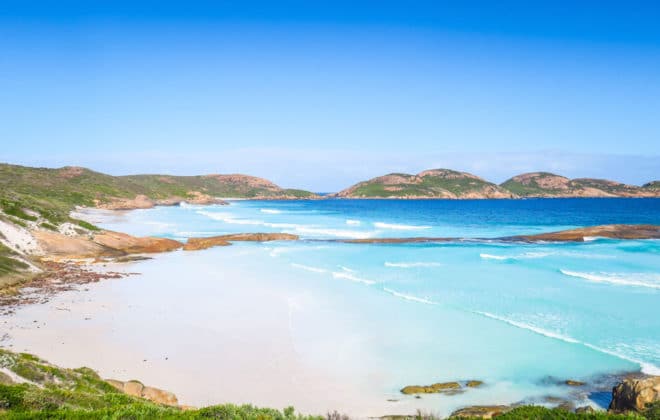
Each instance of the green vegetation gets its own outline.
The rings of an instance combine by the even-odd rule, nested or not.
[[[35,221],[39,218],[29,213],[40,214],[52,227],[68,221],[90,230],[96,229],[88,223],[70,218],[69,213],[77,206],[94,206],[98,203],[107,203],[117,199],[132,199],[139,195],[143,195],[155,200],[177,197],[184,199],[200,194],[213,196],[250,198],[257,197],[267,197],[274,198],[288,196],[300,198],[310,198],[316,196],[312,193],[300,190],[285,190],[267,181],[245,176],[179,176],[157,175],[112,176],[77,167],[66,167],[57,169],[43,168],[34,168],[5,164],[0,164],[0,207],[4,213],[13,217],[12,221]]]
[[[531,196],[552,195],[566,193],[567,191],[558,188],[554,189],[543,187],[538,184],[538,180],[546,178],[559,178],[563,179],[568,183],[571,181],[561,176],[546,172],[539,172],[536,176],[532,178],[527,182],[524,183],[519,180],[519,176],[510,179],[499,185],[503,188],[521,197]]]
[[[571,183],[583,188],[595,188],[610,194],[623,196],[637,193],[640,188],[635,186],[632,186],[616,182],[601,179],[581,178],[579,179],[573,179]]]
[[[320,417],[304,416],[296,415],[292,407],[282,411],[271,409],[257,408],[250,405],[238,406],[229,404],[208,407],[197,410],[184,411],[177,407],[164,406],[142,399],[126,395],[104,381],[90,368],[68,369],[59,368],[28,354],[19,354],[0,349],[0,367],[7,369],[32,383],[6,383],[0,379],[0,417],[10,419],[138,419],[153,418],[176,419],[212,419],[287,420],[320,419]]]
[[[26,263],[16,258],[18,256],[12,250],[0,243],[0,291],[6,287],[14,285],[22,280],[21,273],[29,267]]]
[[[643,185],[642,188],[646,189],[647,190],[656,192],[660,191],[660,181],[653,181]]]
[[[88,368],[68,369],[60,368],[29,354],[15,353],[0,349],[0,367],[30,382],[24,383],[14,383],[10,377],[0,372],[0,417],[10,419],[131,419],[160,418],[164,419],[289,420],[319,420],[324,417],[298,415],[292,407],[282,410],[259,408],[249,405],[238,406],[230,404],[217,405],[198,409],[183,410],[179,407],[161,405],[144,399],[133,397],[123,393],[101,379],[96,372]],[[503,420],[527,420],[531,419],[566,420],[660,420],[660,403],[656,403],[641,414],[616,415],[604,412],[597,412],[577,414],[560,409],[551,409],[535,406],[520,406],[496,418]],[[419,414],[415,416],[392,416],[387,418],[433,420],[435,416]],[[345,420],[349,418],[335,412],[327,415],[327,420]]]
[[[446,169],[437,169],[414,175],[399,173],[395,173],[376,178],[357,184],[349,189],[349,196],[360,197],[381,198],[414,196],[421,197],[460,197],[473,193],[500,192],[500,188],[494,184],[469,174]]]

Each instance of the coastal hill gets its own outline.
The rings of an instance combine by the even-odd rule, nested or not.
[[[350,198],[396,198],[403,199],[426,198],[465,199],[548,197],[660,197],[660,181],[654,181],[640,187],[602,179],[582,178],[572,179],[546,172],[535,172],[518,175],[499,185],[488,181],[469,173],[445,169],[426,170],[416,175],[401,173],[389,174],[358,183],[334,195],[335,197]]]
[[[118,209],[150,208],[156,205],[174,205],[183,202],[198,204],[226,204],[219,197],[262,199],[282,199],[319,198],[316,194],[301,190],[284,189],[265,179],[244,175],[212,175],[190,176],[150,175],[112,176],[79,167],[47,168],[36,168],[0,163],[0,289],[25,278],[26,274],[40,272],[39,266],[29,257],[38,247],[32,232],[38,231],[64,234],[71,237],[88,234],[97,230],[93,225],[71,217],[71,212],[78,206]]]
[[[461,198],[513,198],[512,193],[495,184],[469,173],[445,169],[434,169],[421,172],[416,175],[401,173],[394,173],[374,178],[354,185],[336,194],[335,197],[352,198],[446,198],[450,199]]]
[[[315,194],[302,190],[284,189],[265,179],[244,175],[213,175],[190,176],[149,175],[112,176],[84,168],[71,166],[56,169],[46,168],[34,168],[16,165],[0,164],[0,207],[4,213],[24,221],[34,221],[40,217],[54,225],[70,220],[69,213],[77,206],[84,206],[117,209],[148,208],[157,205],[171,205],[183,202],[202,204],[221,203],[220,197],[263,199],[282,199],[317,198]]]
[[[652,187],[655,183],[650,183],[640,187],[602,179],[583,178],[571,179],[558,175],[546,172],[535,172],[518,175],[504,182],[501,186],[520,197],[655,197],[660,196],[660,189]]]

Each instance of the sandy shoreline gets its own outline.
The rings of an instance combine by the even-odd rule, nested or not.
[[[444,416],[462,406],[475,404],[514,403],[535,393],[522,394],[516,387],[503,383],[457,395],[429,395],[419,399],[381,388],[388,375],[377,363],[368,362],[369,333],[353,328],[350,311],[330,297],[324,302],[319,294],[294,292],[275,269],[268,278],[258,277],[249,265],[251,253],[260,248],[247,246],[218,249],[188,253],[181,251],[157,256],[151,260],[125,264],[109,264],[100,270],[141,272],[141,275],[84,285],[83,289],[61,292],[42,304],[21,306],[14,314],[0,317],[5,334],[0,345],[11,350],[34,353],[56,364],[66,367],[90,366],[104,377],[122,380],[138,379],[144,383],[174,392],[182,404],[200,406],[223,403],[248,403],[279,408],[291,405],[303,413],[324,413],[335,410],[359,417],[414,413],[417,408]],[[540,386],[536,391],[538,397],[556,390]],[[222,265],[221,272],[213,268]]]
[[[375,297],[347,282],[327,287],[323,284],[308,283],[316,274],[307,272],[294,282],[278,260],[267,256],[269,246],[264,244],[242,244],[230,247],[191,252],[179,251],[152,255],[153,259],[129,263],[103,263],[90,266],[93,270],[103,272],[137,272],[141,275],[92,283],[51,296],[44,303],[19,306],[14,313],[0,316],[4,334],[0,334],[0,347],[33,353],[63,367],[90,366],[106,378],[123,380],[138,379],[144,383],[174,392],[183,405],[203,406],[224,403],[247,403],[278,408],[294,405],[302,413],[320,414],[336,410],[358,417],[413,413],[418,409],[441,416],[467,405],[516,403],[522,401],[546,404],[545,397],[555,394],[587,405],[586,390],[570,390],[556,384],[529,383],[524,390],[517,384],[503,380],[457,395],[424,395],[421,399],[401,395],[399,388],[414,383],[407,380],[406,367],[389,365],[387,361],[374,359],[370,348],[400,346],[394,334],[371,331],[367,315],[374,307],[405,308],[406,302],[392,301],[386,295]],[[475,347],[498,338],[505,329],[513,342],[499,350],[505,353],[517,351],[516,336],[524,337],[527,331],[512,331],[500,323],[493,323],[489,331],[480,332],[481,336],[464,336],[465,348],[460,350],[473,358],[477,367],[487,355]],[[439,375],[444,380],[484,379],[465,374],[458,368],[443,372],[422,372],[410,380],[432,383]],[[475,332],[482,324],[473,320],[474,314],[453,314],[456,329]],[[121,220],[125,213],[113,211],[92,211],[85,214],[93,224],[105,220]],[[419,310],[421,331],[435,331],[432,319],[424,320],[426,307]],[[606,360],[606,355],[584,355],[585,349],[580,349],[580,356]],[[405,325],[392,324],[393,331],[409,328]],[[419,354],[424,359],[433,360],[434,354]],[[540,342],[546,338],[533,336],[531,340]],[[444,355],[457,351],[450,346]],[[564,344],[551,342],[547,346],[559,346]],[[412,351],[404,344],[399,350]],[[367,300],[373,307],[362,307]]]

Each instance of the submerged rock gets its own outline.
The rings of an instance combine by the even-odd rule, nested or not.
[[[485,419],[489,419],[507,412],[511,410],[511,407],[502,405],[495,405],[491,406],[473,406],[467,407],[454,411],[449,417],[477,417]]]
[[[619,412],[623,412],[632,410],[637,411],[643,411],[646,407],[646,405],[655,402],[660,401],[660,376],[652,376],[647,378],[635,379],[633,378],[624,380],[613,388],[612,393],[612,400],[609,407],[609,411]]]
[[[483,381],[475,380],[471,380],[466,383],[467,388],[468,387],[474,388],[482,386],[483,385]]]

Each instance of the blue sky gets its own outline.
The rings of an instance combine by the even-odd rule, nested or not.
[[[112,174],[155,172],[185,174],[241,172],[266,177],[278,183],[320,191],[334,191],[359,180],[389,172],[416,172],[436,166],[470,171],[498,182],[523,171],[549,170],[573,177],[606,177],[637,184],[660,178],[660,24],[660,7],[657,2],[390,1],[166,2],[31,2],[4,2],[0,15],[1,161],[44,166],[81,165]]]

